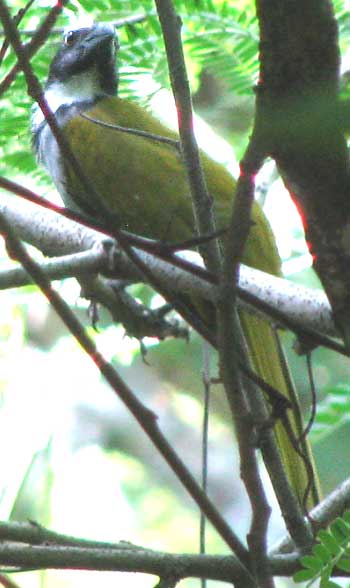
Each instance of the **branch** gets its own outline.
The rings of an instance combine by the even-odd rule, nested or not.
[[[22,567],[49,568],[93,569],[123,571],[143,572],[162,576],[171,571],[177,566],[177,572],[181,570],[181,577],[194,577],[231,582],[240,579],[239,567],[233,556],[223,556],[170,554],[148,550],[141,546],[122,541],[116,544],[82,539],[54,532],[34,523],[4,522],[0,524],[0,539],[7,550],[0,551],[0,565],[6,566],[13,565]],[[350,479],[347,479],[310,512],[310,516],[317,529],[326,527],[337,517],[350,507]],[[290,539],[285,538],[271,550],[269,561],[273,573],[278,576],[292,576],[299,568],[299,554],[293,552],[294,546]],[[30,544],[19,551],[17,544],[22,542]],[[39,545],[42,549],[34,551],[34,557],[31,556],[32,548]],[[132,570],[130,560],[134,563]],[[56,550],[60,546],[65,549]]]
[[[8,249],[13,257],[20,262],[43,292],[52,306],[68,329],[98,368],[112,389],[125,405],[144,431],[182,484],[196,503],[207,517],[219,534],[237,556],[240,563],[241,571],[249,583],[250,574],[248,570],[249,562],[246,549],[203,491],[165,437],[158,426],[155,414],[143,405],[119,375],[112,365],[108,363],[97,349],[95,343],[88,335],[76,317],[65,302],[51,286],[50,282],[27,252],[15,233],[13,228],[3,215],[0,215],[0,232],[4,235]]]
[[[152,550],[124,541],[113,543],[83,539],[55,532],[35,523],[3,522],[0,525],[0,565],[36,569],[50,568],[63,569],[81,569],[107,571],[141,572],[166,577],[175,573],[176,578],[181,579],[188,577],[203,578],[233,583],[242,581],[240,566],[233,556],[186,554],[172,554]],[[298,554],[280,555],[270,558],[269,562],[275,575],[291,575],[299,569]]]
[[[84,539],[73,536],[55,532],[35,522],[23,522],[14,521],[8,522],[0,521],[0,541],[4,542],[23,543],[34,545],[43,545],[48,544],[58,546],[65,546],[89,548],[106,549],[114,548],[120,550],[142,550],[147,551],[143,547],[133,544],[127,541],[122,541],[113,544],[109,542]]]
[[[42,23],[36,30],[35,34],[28,45],[26,45],[26,53],[30,59],[45,42],[49,35],[58,17],[61,13],[64,7],[68,2],[68,0],[61,0],[56,2],[50,10]],[[0,84],[0,96],[8,89],[15,79],[20,69],[19,63],[16,63]]]
[[[239,232],[238,243],[232,234],[233,224],[225,240],[222,272],[220,277],[219,292],[217,304],[218,342],[220,369],[220,375],[223,381],[237,436],[240,459],[240,465],[241,477],[245,485],[250,502],[252,513],[251,525],[247,538],[257,584],[263,588],[269,588],[274,586],[271,570],[267,558],[267,529],[271,511],[260,475],[257,460],[255,437],[255,425],[257,417],[256,411],[250,413],[250,399],[251,392],[255,393],[255,385],[244,377],[239,368],[237,353],[233,353],[234,348],[238,351],[241,359],[247,367],[251,366],[237,311],[235,286],[238,278],[238,266],[235,262],[235,246],[239,252],[244,245],[245,235]],[[280,469],[285,480],[285,475],[281,467]],[[268,472],[273,480],[272,472]]]
[[[181,29],[182,23],[180,18],[176,13],[171,0],[155,0],[158,14],[163,34],[169,70],[170,80],[177,109],[179,133],[184,162],[192,198],[196,228],[199,235],[207,235],[214,234],[216,230],[215,220],[213,210],[213,201],[208,192],[205,178],[201,164],[198,146],[194,135],[192,103],[191,94],[186,69],[181,38]],[[214,270],[219,267],[220,256],[217,240],[213,240],[199,248],[208,269]]]
[[[251,531],[249,535],[250,551],[254,571],[258,581],[262,586],[271,587],[273,583],[266,559],[266,533],[269,515],[269,509],[259,474],[254,445],[252,438],[254,426],[249,426],[248,419],[249,410],[240,372],[245,373],[251,369],[235,305],[236,299],[235,279],[238,274],[235,259],[242,251],[249,227],[250,209],[245,205],[243,196],[237,199],[234,210],[234,217],[230,233],[225,240],[225,251],[223,267],[221,272],[221,258],[217,243],[213,242],[201,250],[205,263],[210,271],[219,271],[219,294],[216,302],[217,318],[217,337],[221,375],[236,430],[240,455],[241,473],[252,505],[253,515]],[[170,77],[178,113],[180,137],[192,196],[197,227],[199,234],[215,233],[215,221],[212,209],[212,202],[209,196],[200,163],[199,153],[193,134],[191,99],[180,36],[181,22],[175,11],[171,0],[155,0],[162,28],[169,67]],[[237,213],[245,209],[243,230],[234,235]],[[302,515],[294,509],[292,518],[299,523],[299,528],[303,527]],[[283,468],[279,468],[279,472],[284,475]],[[286,503],[282,510],[287,512]]]
[[[260,81],[257,91],[257,102],[268,151],[276,161],[288,188],[301,214],[310,251],[314,260],[314,265],[331,303],[336,323],[348,348],[350,348],[350,273],[349,268],[350,246],[349,234],[350,210],[350,172],[347,146],[343,131],[337,120],[339,73],[339,54],[337,25],[330,0],[305,0],[301,3],[292,3],[287,0],[256,0],[261,36],[261,57]]]
[[[178,153],[180,150],[180,146],[179,141],[171,138],[141,130],[128,127],[124,127],[116,124],[109,123],[105,121],[93,118],[84,112],[80,113],[80,115],[83,118],[99,126],[118,132],[129,134],[136,136],[142,137],[148,140],[160,143],[169,145],[175,149]]]
[[[105,271],[109,263],[109,259],[103,244],[105,237],[99,233],[67,219],[49,210],[43,210],[29,202],[17,200],[2,193],[0,201],[0,210],[15,229],[20,238],[34,246],[49,256],[69,256],[81,252],[86,252],[86,256],[80,258],[82,269],[87,268],[90,263],[88,259],[91,255],[91,265],[98,264],[101,272]],[[252,312],[255,297],[277,313],[274,320],[283,324],[283,317],[294,323],[294,330],[300,334],[308,334],[312,339],[312,333],[305,333],[305,327],[333,337],[339,335],[335,329],[329,304],[323,292],[298,285],[288,281],[242,265],[240,271],[238,304],[247,308],[247,303]],[[217,295],[217,286],[210,280],[206,281],[201,277],[177,267],[171,261],[167,262],[139,249],[138,254],[156,276],[176,292],[183,292],[215,302]],[[64,257],[48,262],[41,262],[44,272],[52,279],[60,279],[77,275],[80,266],[79,257],[68,257],[67,263]],[[115,277],[142,281],[139,271],[120,250],[115,260]],[[22,268],[11,268],[0,273],[0,288],[8,288],[32,283]],[[188,257],[199,268],[201,263],[200,257],[191,251]],[[341,352],[341,347],[337,344],[336,351]],[[190,270],[191,263],[187,265]]]
[[[21,21],[24,17],[25,15],[31,7],[34,1],[35,0],[28,0],[24,7],[18,10],[17,14],[13,17],[13,20],[16,26],[18,27]],[[6,37],[0,49],[0,66],[6,54],[9,44],[8,39],[7,41]]]
[[[242,581],[242,571],[236,559],[232,556],[220,556],[181,554],[173,554],[144,550],[109,548],[92,548],[52,546],[5,544],[0,545],[0,565],[4,566],[28,569],[61,569],[101,571],[117,571],[152,574],[161,577],[173,576],[179,579],[190,578],[202,578],[221,581],[237,585]],[[270,562],[272,572],[276,575],[290,576],[299,569],[298,555],[274,557]]]
[[[96,274],[86,274],[78,278],[82,288],[81,296],[91,301],[94,305],[92,310],[96,309],[96,304],[101,305],[109,311],[113,322],[117,324],[122,324],[128,336],[136,338],[141,341],[141,350],[143,350],[142,341],[143,337],[155,337],[162,341],[168,337],[182,338],[188,341],[189,337],[189,331],[187,326],[181,325],[177,319],[165,319],[166,316],[172,309],[171,305],[166,303],[160,307],[153,310],[139,302],[125,290],[125,280],[107,280]],[[96,319],[93,317],[92,324],[98,324],[98,312],[95,312]]]
[[[115,28],[120,28],[124,26],[133,25],[138,23],[143,22],[147,19],[149,13],[147,14],[140,14],[114,20],[110,22]],[[21,29],[21,35],[26,36],[33,37],[37,34],[38,30],[37,28],[33,29]],[[49,36],[56,35],[61,36],[64,32],[65,29],[60,27],[51,28]],[[0,37],[4,36],[5,34],[4,30],[0,30]]]
[[[314,530],[318,531],[322,528],[326,528],[337,516],[342,516],[345,510],[350,509],[350,478],[348,478],[336,488],[319,504],[308,514],[312,522]],[[289,536],[286,536],[273,547],[270,553],[271,556],[292,551],[294,546]]]

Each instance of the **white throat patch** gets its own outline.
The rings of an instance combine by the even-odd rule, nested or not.
[[[81,102],[94,101],[97,97],[101,96],[101,91],[96,70],[91,71],[72,76],[67,82],[61,82],[57,81],[50,84],[45,91],[44,95],[51,112],[55,114],[60,107],[64,105],[67,106]],[[44,115],[38,104],[34,104],[32,110],[32,115],[31,119],[33,133],[44,120]]]

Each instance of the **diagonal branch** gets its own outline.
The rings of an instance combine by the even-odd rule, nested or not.
[[[199,235],[205,235],[214,234],[216,230],[212,199],[208,191],[200,160],[199,149],[194,135],[193,122],[192,101],[185,63],[181,38],[181,19],[176,13],[171,0],[155,0],[159,18],[162,28],[169,69],[170,79],[177,109],[179,133],[184,161],[190,188],[197,231]],[[217,240],[213,240],[199,248],[208,269],[215,270],[220,264],[220,255]]]
[[[123,402],[153,443],[183,485],[213,525],[220,535],[238,557],[241,568],[241,573],[246,576],[248,584],[250,575],[248,571],[249,562],[245,548],[205,494],[167,440],[159,428],[154,414],[141,403],[133,392],[125,383],[111,364],[107,362],[97,349],[94,343],[65,302],[52,287],[49,280],[29,255],[17,237],[13,229],[2,214],[0,217],[0,231],[4,236],[9,250],[14,258],[18,260],[39,287],[43,292],[66,326],[101,372],[113,390]]]
[[[26,51],[29,59],[30,59],[46,41],[58,17],[69,0],[60,0],[55,3],[40,26],[36,30],[35,34],[28,45],[26,45]],[[4,79],[0,84],[0,97],[8,89],[15,79],[20,69],[19,63],[16,63]],[[2,32],[7,36],[7,32],[3,31]]]

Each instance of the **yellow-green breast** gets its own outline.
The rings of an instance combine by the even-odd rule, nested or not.
[[[123,228],[146,237],[168,241],[181,241],[194,236],[192,206],[185,170],[180,155],[174,147],[146,138],[125,133],[98,125],[77,115],[66,124],[65,132],[83,169],[107,208],[118,215]],[[86,113],[94,119],[125,127],[143,130],[155,134],[177,139],[177,135],[162,124],[146,110],[133,102],[112,97],[103,99]],[[256,203],[253,208],[253,222],[244,257],[244,263],[272,273],[279,273],[280,262],[271,230],[261,209]],[[228,222],[235,190],[235,181],[225,168],[202,153],[202,161],[209,191],[213,199],[219,228],[224,227]],[[67,167],[67,186],[71,195],[78,194],[80,200],[87,198],[72,170]]]

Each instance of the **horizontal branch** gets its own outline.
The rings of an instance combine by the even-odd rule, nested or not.
[[[91,541],[60,534],[32,523],[0,523],[0,565],[7,567],[11,566],[36,569],[75,569],[145,573],[160,576],[168,576],[174,574],[180,579],[189,577],[202,578],[233,583],[240,578],[241,568],[233,556],[185,554],[172,554],[154,551],[122,541],[116,544],[104,542]],[[318,527],[326,527],[336,516],[340,515],[350,505],[350,480],[346,480],[320,504],[310,514]],[[268,559],[274,576],[291,576],[299,569],[298,554],[294,553],[286,554],[282,551],[293,549],[293,544],[284,541],[273,549],[273,555]]]
[[[116,544],[87,540],[54,532],[35,523],[1,522],[0,527],[0,566],[12,566],[39,569],[46,568],[133,572],[146,573],[159,576],[168,576],[175,572],[179,579],[189,577],[204,578],[233,583],[240,578],[241,568],[233,556],[185,554],[171,554],[151,550],[123,541]],[[350,505],[350,479],[347,479],[334,490],[330,495],[311,511],[310,515],[317,528],[326,528],[334,518],[341,515]],[[299,568],[298,560],[299,556],[296,552],[285,553],[293,549],[293,544],[285,539],[273,548],[269,560],[273,574],[277,576],[292,576]]]
[[[53,280],[58,280],[73,277],[78,277],[87,273],[92,273],[101,271],[105,266],[106,260],[106,256],[101,247],[101,250],[94,249],[73,254],[44,260],[39,263],[46,276]],[[11,266],[0,271],[0,290],[25,286],[34,283],[22,267],[15,267]]]
[[[242,577],[242,569],[234,556],[219,556],[188,554],[172,554],[147,550],[129,549],[122,547],[97,548],[64,546],[40,545],[28,545],[9,543],[5,543],[0,546],[0,566],[36,569],[72,569],[97,571],[114,571],[144,573],[164,577],[174,576],[179,579],[191,577],[223,581],[236,584]],[[286,555],[271,559],[272,573],[276,575],[290,576],[298,570],[298,557]]]
[[[107,254],[103,247],[106,237],[97,232],[80,225],[48,210],[41,209],[31,203],[1,194],[0,208],[22,239],[36,247],[48,256],[68,256],[42,262],[43,269],[51,279],[61,279],[65,277],[78,276],[85,271],[98,270],[102,271],[108,264]],[[322,291],[303,287],[288,281],[242,265],[240,272],[239,287],[257,297],[299,324],[331,336],[337,336],[328,300]],[[217,288],[203,279],[180,269],[148,253],[137,251],[143,261],[148,264],[157,278],[162,280],[175,291],[179,291],[202,297],[209,300],[216,300]],[[0,289],[9,288],[32,283],[21,268],[12,268],[0,271]],[[125,254],[118,252],[117,261],[119,277],[139,280],[139,272]],[[199,256],[190,251],[190,259],[200,264]],[[245,304],[240,300],[239,305]]]
[[[127,17],[114,20],[110,23],[116,28],[120,28],[124,26],[137,24],[146,20],[149,13],[147,14],[141,14]],[[37,32],[37,27],[32,29],[21,29],[21,35],[30,37],[34,36]],[[61,27],[56,27],[51,29],[50,35],[62,35],[65,29]],[[0,29],[0,37],[6,36],[4,30]]]

